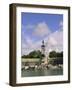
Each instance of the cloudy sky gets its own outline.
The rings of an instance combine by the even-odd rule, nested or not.
[[[41,50],[42,39],[43,40],[44,40],[46,47],[46,53],[47,53],[52,50],[61,51],[63,51],[63,15],[59,14],[47,14],[31,13],[26,13],[22,12],[21,15],[21,55],[25,55],[34,50],[39,50],[37,49]]]

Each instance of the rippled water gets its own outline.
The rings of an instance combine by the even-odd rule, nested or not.
[[[21,72],[21,76],[24,77],[39,76],[50,76],[54,75],[52,76],[57,75],[63,75],[63,69],[61,68],[57,68],[55,69],[49,69],[45,70],[41,69],[37,70],[39,69],[35,70],[22,70]]]

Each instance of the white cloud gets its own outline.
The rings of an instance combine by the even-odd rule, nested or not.
[[[63,21],[60,21],[59,25],[59,29],[62,30],[63,30]]]
[[[48,41],[50,45],[57,45],[57,42],[55,38],[51,36],[49,37],[49,41]]]
[[[63,27],[61,26],[63,26],[63,21],[60,21],[59,26]]]
[[[27,54],[33,50],[33,43],[31,39],[27,37],[25,37],[21,44],[21,51],[22,55],[25,54]],[[25,43],[24,41],[25,39]]]
[[[37,41],[37,42],[33,42],[33,40],[31,38],[25,37],[25,39],[24,39],[26,42],[22,41],[22,45],[21,45],[21,52],[23,56],[23,54],[27,54],[30,53],[31,51],[33,51],[33,50],[40,50],[41,49],[41,42],[40,41]],[[26,39],[26,40],[25,39]]]
[[[24,30],[25,29],[29,29],[27,30],[31,29],[34,29],[35,27],[35,25],[31,24],[27,24],[29,25],[22,25],[22,29]]]
[[[57,31],[51,34],[45,38],[44,39],[46,47],[46,54],[48,54],[48,52],[54,50],[58,51],[62,51],[63,49],[63,32],[61,31]],[[24,42],[24,45],[22,47],[22,51],[24,54],[28,54],[30,52],[34,50],[41,50],[41,48],[42,40],[35,42],[34,42],[29,38],[27,38],[27,42],[26,46]],[[23,49],[23,47],[24,47],[24,48]]]
[[[36,28],[34,32],[32,33],[37,36],[42,37],[45,35],[47,35],[44,39],[46,47],[46,54],[48,54],[48,52],[52,50],[61,51],[63,50],[63,30],[60,28],[62,27],[58,28],[60,29],[54,32],[50,32],[50,30],[48,28],[47,24],[44,22],[40,23],[39,23]],[[28,54],[30,52],[34,50],[41,50],[41,48],[42,40],[41,40],[34,42],[31,38],[27,37],[25,37],[25,41],[27,42],[22,41],[22,56],[24,54]]]
[[[59,51],[63,51],[63,31],[62,30],[60,31],[61,30],[57,31],[51,34],[47,37],[46,36],[45,42],[46,40],[46,50],[47,52],[53,50]]]
[[[40,22],[42,23],[38,23],[37,26],[36,26],[34,31],[33,34],[39,37],[42,37],[49,34],[50,32],[50,30],[48,26],[45,22]]]

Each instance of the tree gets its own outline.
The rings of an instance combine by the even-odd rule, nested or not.
[[[51,61],[48,62],[53,65],[63,64],[63,52],[58,52],[52,51],[49,53],[49,57],[54,59],[49,60]]]
[[[40,59],[44,57],[44,56],[41,52],[40,50],[35,51],[37,50],[35,50],[31,52],[27,55],[23,55],[22,58],[40,58]]]
[[[57,57],[63,57],[63,52],[57,52]]]
[[[49,57],[51,58],[56,57],[56,53],[57,52],[53,51],[49,53]]]
[[[56,57],[63,57],[63,52],[61,52],[51,51],[49,54],[50,59],[51,58]]]

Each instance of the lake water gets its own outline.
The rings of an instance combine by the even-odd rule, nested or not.
[[[29,77],[33,76],[31,77],[36,76],[52,76],[56,75],[54,76],[59,75],[63,75],[63,69],[61,68],[56,68],[54,69],[46,69],[42,70],[44,69],[41,69],[37,70],[39,69],[35,70],[36,69],[32,70],[22,70],[21,72],[21,76],[24,77]]]

